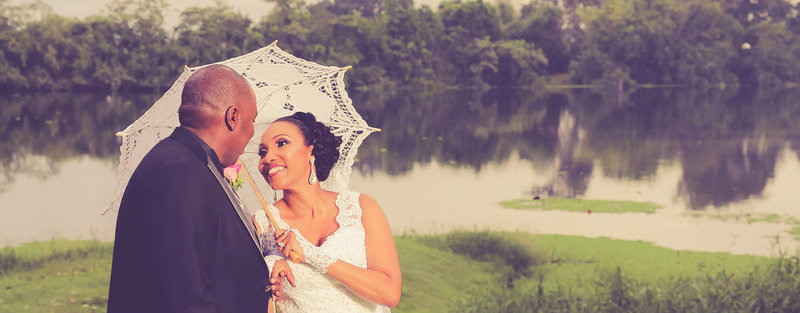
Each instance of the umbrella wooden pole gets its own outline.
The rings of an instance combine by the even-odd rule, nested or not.
[[[245,177],[251,187],[256,195],[262,206],[262,207],[266,214],[274,229],[279,230],[276,220],[269,210],[265,200],[263,198],[257,187],[253,181],[252,178],[246,168],[242,163],[240,159],[237,159],[237,164],[240,164]],[[289,251],[289,258],[295,263],[299,263],[300,259],[299,255],[294,251]]]

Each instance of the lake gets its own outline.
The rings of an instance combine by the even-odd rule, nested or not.
[[[791,229],[800,226],[800,107],[799,90],[755,90],[742,87],[737,90],[640,89],[619,93],[603,89],[493,90],[458,90],[441,92],[402,90],[389,94],[351,93],[355,106],[370,124],[384,131],[370,135],[360,148],[350,184],[352,189],[374,196],[383,207],[395,234],[413,233],[422,234],[479,229],[519,231],[642,240],[673,249],[771,255],[798,249]],[[115,135],[143,113],[161,94],[102,95],[89,93],[51,94],[39,95],[5,94],[0,101],[0,173],[0,247],[53,238],[92,238],[112,241],[116,214],[99,215],[113,197],[120,144]],[[503,209],[497,202],[534,196],[653,202],[663,207],[655,213],[596,214]]]

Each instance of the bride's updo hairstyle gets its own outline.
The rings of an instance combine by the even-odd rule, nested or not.
[[[316,174],[319,181],[325,181],[329,176],[331,170],[338,160],[340,155],[338,148],[342,142],[341,138],[334,135],[331,131],[329,127],[317,121],[313,114],[304,112],[297,112],[292,115],[279,118],[274,121],[282,121],[289,122],[297,126],[300,130],[304,138],[304,143],[306,146],[310,145],[314,146],[312,154],[315,156],[315,164]]]

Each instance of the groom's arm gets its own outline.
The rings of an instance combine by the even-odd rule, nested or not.
[[[215,308],[211,269],[214,246],[214,232],[217,228],[217,215],[204,196],[202,182],[209,182],[208,171],[188,166],[184,163],[175,163],[164,167],[159,173],[158,183],[152,186],[152,196],[145,200],[145,209],[146,213],[144,236],[152,259],[146,261],[152,262],[160,282],[155,288],[163,289],[163,303],[165,312],[214,312]]]

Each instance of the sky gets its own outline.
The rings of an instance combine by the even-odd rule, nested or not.
[[[52,7],[55,12],[60,15],[81,18],[93,15],[105,13],[106,4],[111,0],[42,0]],[[273,5],[263,0],[225,0],[234,10],[242,13],[247,16],[253,21],[258,21],[272,9]],[[180,12],[190,7],[202,7],[215,5],[215,0],[167,0],[170,6],[165,15],[165,22],[168,28],[178,24]],[[418,6],[427,5],[435,9],[442,0],[415,0],[414,3]],[[529,0],[511,0],[511,2],[518,10],[523,2]],[[12,0],[11,3],[17,4],[31,2],[28,0]],[[306,0],[306,4],[314,1],[312,0]]]

